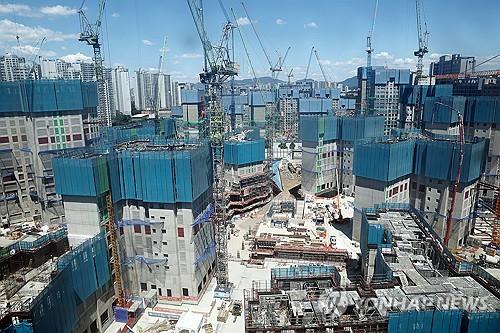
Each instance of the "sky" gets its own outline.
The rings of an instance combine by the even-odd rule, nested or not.
[[[366,64],[366,38],[371,25],[376,0],[244,0],[249,16],[244,11],[240,0],[222,0],[231,18],[233,9],[249,54],[248,58],[244,51],[239,33],[235,35],[235,59],[241,65],[241,78],[252,78],[251,61],[257,76],[270,76],[269,65],[250,25],[252,21],[273,63],[291,46],[279,78],[285,80],[292,67],[295,80],[304,78],[311,48],[316,48],[328,80],[341,81],[356,74],[356,68]],[[157,68],[164,38],[167,37],[167,52],[164,72],[172,75],[175,80],[196,82],[204,64],[201,44],[186,0],[108,0],[104,14],[102,40],[106,66],[123,66],[131,70]],[[14,53],[32,60],[36,54],[49,58],[61,58],[68,61],[78,59],[91,60],[92,48],[78,41],[79,25],[77,10],[82,7],[91,21],[96,20],[97,0],[73,0],[0,0],[0,53]],[[435,60],[442,54],[458,53],[475,56],[480,61],[500,53],[500,19],[500,0],[422,0],[429,36],[429,51],[424,60],[427,69],[430,61]],[[373,36],[373,65],[414,69],[416,60],[412,53],[418,46],[416,23],[415,0],[380,0]],[[226,19],[217,0],[204,0],[204,8],[206,29],[212,43],[217,43]],[[310,67],[310,78],[321,80],[323,76],[313,55]],[[496,58],[478,69],[500,68],[500,58]],[[47,39],[40,50],[39,45],[43,36]]]

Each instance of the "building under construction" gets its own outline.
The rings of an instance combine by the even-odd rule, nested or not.
[[[465,244],[467,238],[473,231],[474,210],[477,197],[476,187],[481,176],[487,146],[484,140],[476,138],[467,138],[461,147],[455,136],[435,135],[425,132],[415,131],[411,133],[404,132],[390,138],[376,139],[358,143],[355,148],[353,171],[355,178],[356,193],[354,203],[355,209],[353,225],[353,239],[360,239],[361,223],[361,210],[384,202],[395,203],[408,203],[421,212],[425,219],[440,236],[444,240],[448,231],[449,248],[456,248]],[[457,179],[459,169],[461,178]]]
[[[106,240],[104,234],[100,234],[69,250],[67,232],[63,227],[54,227],[49,229],[42,230],[34,228],[0,237],[1,254],[0,331],[5,332],[70,332],[103,331],[112,323],[114,292],[109,267]]]
[[[353,251],[349,251],[343,244],[337,248],[337,238],[338,234],[330,224],[328,217],[321,215],[314,207],[314,213],[307,208],[305,216],[302,211],[298,210],[294,201],[273,202],[264,219],[255,231],[250,261],[254,264],[263,264],[265,259],[292,260],[306,262],[334,262],[345,267]]]
[[[413,208],[407,205],[393,209],[382,208],[365,211],[363,217],[365,233],[361,244],[364,267],[364,276],[345,274],[335,266],[312,264],[271,269],[270,281],[255,281],[251,289],[245,291],[245,328],[247,332],[348,332],[497,332],[500,321],[500,307],[499,290],[491,287],[500,282],[480,267],[457,261],[449,251],[441,247],[439,237]]]
[[[215,267],[214,232],[209,219],[212,212],[212,184],[211,157],[208,144],[204,142],[170,141],[164,136],[152,136],[148,139],[131,138],[119,140],[107,147],[103,146],[82,150],[64,152],[53,161],[58,193],[63,199],[70,242],[76,241],[96,235],[106,224],[110,214],[108,196],[111,195],[114,221],[118,231],[117,242],[125,298],[137,296],[142,292],[157,291],[159,302],[197,302],[209,283]]]
[[[276,185],[271,186],[270,171],[266,166],[265,156],[265,144],[264,139],[260,138],[258,129],[243,129],[234,134],[225,141],[224,148],[225,179],[226,183],[225,189],[227,198],[226,203],[227,210],[226,213],[230,216],[246,212],[263,205],[272,199],[273,190],[279,191]]]

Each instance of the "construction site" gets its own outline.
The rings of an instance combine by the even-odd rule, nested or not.
[[[268,53],[245,4],[241,8],[246,16],[238,18],[234,7],[228,11],[220,0],[217,8],[225,19],[217,41],[210,40],[206,13],[201,0],[187,0],[186,13],[191,14],[202,50],[203,68],[197,83],[170,84],[165,75],[167,37],[163,41],[157,72],[137,71],[137,101],[148,106],[123,123],[114,104],[123,92],[110,82],[104,60],[102,25],[107,1],[98,0],[96,20],[90,20],[84,2],[78,12],[81,29],[78,40],[92,49],[92,81],[26,79],[0,84],[0,145],[1,179],[0,208],[2,226],[0,236],[0,331],[12,333],[53,332],[157,333],[268,332],[368,332],[483,333],[500,332],[500,71],[445,72],[458,62],[477,65],[470,57],[442,57],[430,66],[429,77],[423,73],[424,57],[428,52],[427,25],[421,0],[414,0],[418,42],[415,70],[372,65],[372,43],[378,7],[376,0],[366,44],[366,66],[357,68],[357,88],[350,92],[329,79],[317,47],[311,47],[304,78],[292,83],[294,67],[287,68],[288,82],[278,81],[291,47],[273,57]],[[262,84],[257,76],[247,34],[252,32],[263,53],[272,83]],[[315,58],[324,81],[313,80],[310,75],[311,58]],[[251,83],[237,86],[234,77],[251,73]],[[246,58],[235,60],[235,44]],[[174,59],[198,59],[187,53]],[[125,75],[121,65],[112,75]]]

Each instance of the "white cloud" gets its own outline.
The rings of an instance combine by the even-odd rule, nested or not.
[[[280,18],[279,17],[276,21],[277,26],[278,25],[282,25],[286,24],[286,21]]]
[[[330,60],[326,59],[321,59],[320,62],[322,65],[331,65],[332,63]]]
[[[120,17],[120,14],[116,12],[115,12],[111,14],[111,17],[116,18]]]
[[[19,16],[32,17],[37,16],[37,13],[33,11],[31,7],[27,5],[21,4],[12,4],[9,3],[5,4],[0,4],[0,15],[5,14],[14,14]]]
[[[248,25],[251,23],[248,17],[239,17],[236,21],[239,26],[243,26]]]
[[[63,50],[67,50],[67,47],[65,46],[61,46],[62,51]]]
[[[147,39],[143,39],[142,42],[143,44],[147,46],[151,46],[155,45],[155,43]]]
[[[77,61],[90,62],[92,61],[92,57],[90,57],[81,53],[78,53],[74,54],[70,54],[60,57],[60,59],[66,62],[75,62]]]
[[[181,58],[187,59],[202,58],[203,56],[202,54],[198,53],[185,53],[179,56]]]
[[[46,6],[41,8],[40,11],[43,14],[50,16],[67,16],[74,15],[77,13],[77,9],[72,8],[65,6],[60,5],[56,5],[54,6]]]
[[[304,26],[304,28],[313,28],[315,29],[319,27],[317,24],[318,23],[312,22],[308,22],[310,23],[305,23]]]
[[[27,42],[38,41],[45,37],[47,41],[62,41],[70,39],[76,39],[78,35],[74,34],[65,34],[61,32],[54,31],[50,29],[41,27],[40,26],[32,27],[21,24],[5,19],[0,21],[0,40],[7,41],[16,41],[16,36],[19,36],[22,42]]]
[[[394,60],[393,64],[396,65],[411,65],[415,64],[415,59],[413,58],[407,57],[405,58],[398,58]]]
[[[5,14],[14,14],[19,16],[30,17],[37,17],[48,16],[52,17],[59,16],[68,16],[77,14],[77,9],[61,5],[46,6],[39,8],[34,8],[28,5],[22,4],[14,4],[8,3],[6,4],[0,4],[0,15]]]
[[[376,53],[374,56],[375,59],[379,59],[390,60],[394,59],[394,56],[389,53],[385,51],[381,51],[383,52]]]
[[[11,49],[16,53],[20,53],[24,55],[30,55],[34,56],[37,55],[45,57],[52,57],[56,56],[56,52],[49,50],[41,50],[39,49],[41,48],[30,45],[24,45],[20,46],[15,46]]]
[[[432,60],[436,60],[444,54],[435,53],[431,53],[433,54],[430,54],[429,58]]]

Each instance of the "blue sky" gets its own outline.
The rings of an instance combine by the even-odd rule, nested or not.
[[[246,0],[246,6],[265,47],[273,60],[277,58],[277,52],[284,53],[288,46],[292,47],[284,67],[286,72],[294,68],[294,79],[303,79],[311,47],[316,47],[329,79],[339,81],[355,74],[356,68],[366,63],[365,43],[372,17],[375,0]],[[168,45],[166,71],[181,81],[195,81],[203,63],[201,46],[186,0],[108,0],[103,25],[103,41],[106,65],[122,65],[132,70],[157,67],[163,37],[167,35]],[[38,53],[49,58],[71,59],[92,56],[91,48],[78,42],[79,22],[76,12],[83,0],[0,0],[0,53],[13,52],[30,58],[37,52],[37,41],[46,36],[47,41]],[[479,60],[500,53],[498,38],[500,34],[500,0],[423,0],[429,32],[429,53],[426,57],[426,63],[442,54],[457,53],[476,56]],[[415,59],[413,52],[417,45],[415,10],[415,0],[380,0],[373,41],[374,51],[373,64],[415,69]],[[217,42],[225,19],[217,0],[204,0],[205,19],[211,42]],[[268,65],[249,24],[241,27],[250,51],[250,56],[258,75],[269,75]],[[251,77],[249,63],[236,34],[236,59],[241,65],[243,77]],[[239,0],[222,0],[228,10],[233,7],[240,22],[248,23]],[[87,0],[84,5],[91,20],[95,17],[97,0]],[[310,73],[313,78],[322,79],[321,72],[313,57]],[[499,59],[481,68],[500,68]],[[16,41],[15,35],[20,35],[19,46]],[[285,71],[280,78],[286,80]]]

